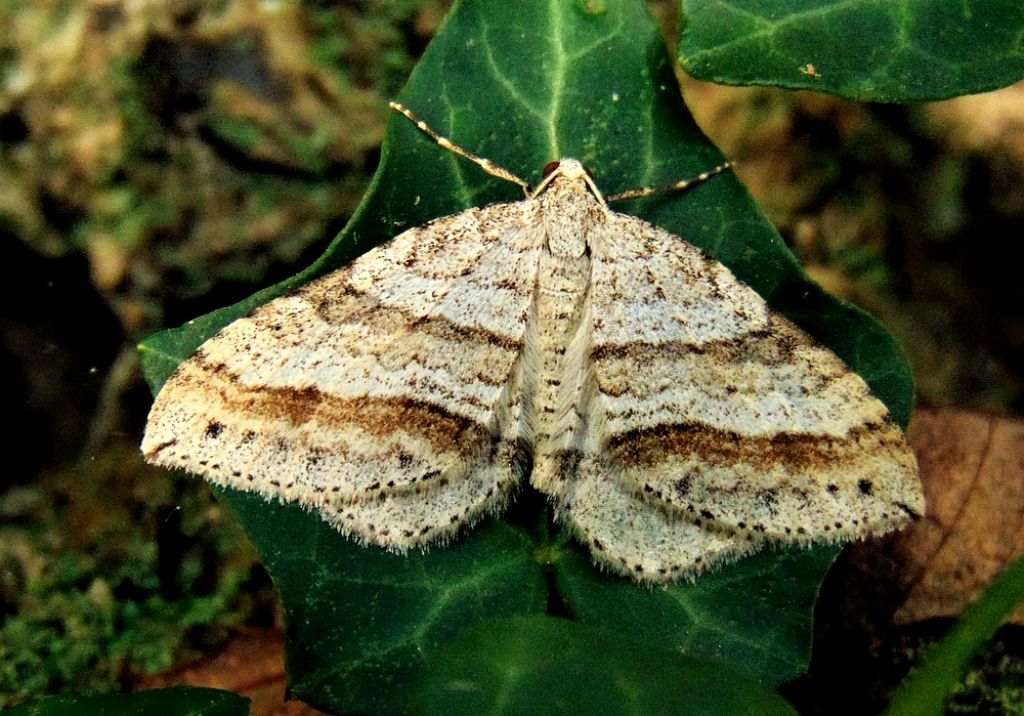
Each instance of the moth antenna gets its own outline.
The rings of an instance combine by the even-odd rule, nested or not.
[[[678,191],[683,190],[691,186],[705,181],[735,166],[736,161],[728,161],[723,164],[703,172],[695,177],[680,181],[663,184],[651,187],[646,187],[629,190],[605,197],[608,202],[645,197],[664,191]]]
[[[455,144],[437,132],[406,107],[395,101],[389,101],[389,107],[398,112],[414,123],[417,128],[426,134],[441,147],[473,162],[487,173],[520,186],[526,195],[530,197],[530,187],[528,183],[510,171],[486,159],[464,149]]]

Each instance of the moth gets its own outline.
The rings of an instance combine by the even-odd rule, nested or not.
[[[524,200],[470,209],[412,228],[343,267],[236,320],[204,343],[166,382],[152,406],[141,449],[149,462],[197,473],[213,483],[306,507],[349,537],[396,552],[443,542],[490,513],[498,513],[525,480],[548,497],[560,522],[588,547],[599,565],[640,582],[667,583],[734,560],[768,545],[846,541],[886,533],[922,514],[925,506],[914,456],[886,408],[844,362],[772,308],[721,264],[684,240],[638,218],[611,210],[607,203],[706,180],[728,166],[717,167],[689,181],[604,197],[581,162],[568,158],[549,164],[538,187],[442,138],[403,106],[391,104],[441,146],[524,188]]]

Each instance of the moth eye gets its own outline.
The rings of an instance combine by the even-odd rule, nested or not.
[[[552,161],[547,164],[543,167],[542,174],[543,178],[546,178],[552,174],[560,165],[560,161]]]
[[[592,171],[589,167],[590,166],[583,165],[583,168],[586,173],[592,180],[595,179],[594,175]]]

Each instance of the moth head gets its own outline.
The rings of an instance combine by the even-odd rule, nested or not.
[[[585,176],[593,180],[593,174],[591,170],[576,159],[568,158],[564,158],[560,160],[552,161],[545,165],[542,171],[543,178],[546,179],[557,171],[562,176],[569,179],[581,179]]]
[[[533,197],[541,194],[555,182],[563,179],[567,184],[585,187],[603,206],[604,200],[594,181],[592,172],[578,160],[571,158],[564,158],[560,160],[549,162],[542,170],[543,180],[534,192]]]

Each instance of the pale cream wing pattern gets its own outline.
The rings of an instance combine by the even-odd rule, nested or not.
[[[603,466],[625,492],[705,530],[744,539],[804,543],[865,537],[898,528],[925,511],[914,455],[885,407],[840,359],[767,306],[758,294],[737,280],[727,268],[675,236],[633,217],[613,212],[602,235],[593,241],[592,301],[594,318],[591,357],[603,413],[600,441]]]
[[[758,535],[741,535],[705,529],[680,515],[644,500],[636,486],[625,484],[616,473],[618,468],[601,455],[589,455],[582,460],[564,495],[558,498],[558,514],[576,536],[588,546],[595,559],[610,570],[642,582],[667,583],[683,578],[692,578],[700,573],[740,558],[764,546],[766,539]]]
[[[150,462],[197,473],[214,483],[313,508],[342,532],[396,550],[436,541],[503,504],[525,467],[518,440],[521,381],[518,368],[542,239],[523,202],[468,210],[410,230],[334,272],[269,303],[224,328],[178,368],[159,393],[150,414],[141,450]]]

